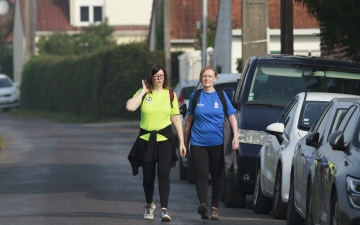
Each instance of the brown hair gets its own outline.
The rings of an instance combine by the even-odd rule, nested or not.
[[[205,71],[210,69],[210,70],[214,71],[215,75],[216,78],[217,76],[217,74],[216,69],[210,66],[207,66],[203,68],[200,73],[199,80],[201,83],[201,78],[203,75],[203,74]]]
[[[164,74],[164,76],[163,89],[169,89],[168,82],[167,72],[166,71],[163,66],[156,64],[157,65],[152,65],[148,70],[146,77],[146,81],[147,87],[148,89],[151,94],[154,89],[153,77],[158,71],[163,70]]]

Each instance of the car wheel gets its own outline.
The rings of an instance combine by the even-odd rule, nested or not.
[[[253,198],[253,209],[255,213],[260,214],[266,214],[270,213],[272,206],[272,200],[269,198],[263,195],[261,188],[261,169],[259,168],[257,173],[255,186]]]
[[[306,225],[313,225],[313,215],[312,204],[312,200],[311,185],[308,185],[307,191],[306,204]]]
[[[183,162],[182,157],[179,157],[179,176],[180,180],[186,180],[187,178],[187,169],[184,165]]]
[[[225,195],[224,202],[225,207],[230,208],[243,208],[245,207],[246,199],[246,194],[236,189],[235,184],[235,179],[236,175],[234,172],[230,172],[227,180],[226,189]]]
[[[303,225],[305,224],[305,220],[299,215],[295,208],[294,197],[294,183],[293,174],[291,174],[291,179],[290,186],[288,203],[287,208],[286,224],[291,225]]]
[[[222,190],[220,198],[221,203],[222,201],[223,203],[225,199],[226,189],[227,183],[227,179],[228,173],[227,175],[227,170],[225,167],[223,174],[223,181]]]
[[[281,183],[282,177],[282,169],[280,166],[277,171],[274,189],[273,196],[272,213],[274,218],[277,219],[285,219],[286,217],[286,213],[287,205],[282,201],[281,194],[281,187],[282,181]]]
[[[338,213],[339,213],[338,210],[338,197],[336,192],[335,192],[332,197],[331,201],[330,212],[330,225],[339,225],[340,223]]]
[[[193,184],[195,183],[195,171],[194,164],[191,156],[190,158],[189,156],[188,161],[187,175],[187,179],[188,183]]]

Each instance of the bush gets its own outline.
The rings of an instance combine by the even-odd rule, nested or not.
[[[135,113],[128,112],[125,108],[126,101],[141,87],[141,79],[144,79],[149,66],[153,64],[164,64],[164,51],[148,52],[148,46],[144,43],[132,43],[113,47],[108,47],[102,48],[93,53],[79,56],[71,56],[65,57],[46,55],[42,55],[35,57],[25,65],[22,76],[21,95],[21,107],[28,109],[33,109],[57,112],[71,112],[81,116],[90,116],[98,119],[107,118],[116,118],[139,119],[139,110]]]

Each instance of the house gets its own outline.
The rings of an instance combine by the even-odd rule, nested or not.
[[[180,64],[180,79],[196,79],[201,69],[201,53],[194,50],[195,39],[197,30],[196,25],[196,21],[202,22],[202,0],[181,0],[183,1],[172,0],[170,4],[170,13],[171,17],[170,21],[171,51],[182,51],[187,53],[179,56]],[[293,3],[293,10],[294,44],[294,54],[309,55],[320,56],[320,39],[316,34],[320,33],[319,26],[315,19],[308,16],[306,8],[301,4]],[[236,73],[236,63],[237,59],[242,57],[242,23],[241,12],[242,0],[231,0],[232,41],[232,48],[231,58],[232,64],[231,72]],[[268,5],[269,25],[267,32],[268,53],[275,54],[279,54],[281,49],[280,34],[280,0],[268,0]],[[208,20],[217,20],[220,0],[207,0],[208,16]],[[149,37],[154,39],[154,35],[150,34]],[[152,23],[150,26],[152,27],[157,25]],[[154,29],[150,29],[150,32],[155,32]],[[154,11],[152,17],[156,16]],[[211,52],[210,48],[207,52]],[[150,41],[152,44],[154,41]]]
[[[35,43],[41,36],[50,35],[57,30],[65,31],[69,34],[74,34],[81,31],[81,27],[96,23],[102,22],[107,18],[108,24],[114,28],[113,34],[119,44],[137,41],[144,41],[147,39],[150,21],[152,6],[152,0],[130,0],[132,1],[118,0],[36,0],[36,16]],[[25,1],[31,0],[16,0],[15,5],[15,15],[13,31],[14,73],[14,81],[21,83],[21,75],[25,59]]]

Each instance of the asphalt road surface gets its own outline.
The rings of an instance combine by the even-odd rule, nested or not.
[[[15,117],[0,111],[0,135],[5,141],[5,147],[0,152],[0,225],[86,225],[129,224],[133,225],[144,224],[159,224],[160,210],[155,210],[155,220],[143,220],[145,200],[142,188],[142,175],[133,176],[127,156],[138,132],[138,122],[120,122],[114,123],[81,125],[71,124],[64,124],[42,120]],[[178,167],[171,169],[171,187],[169,205],[169,214],[173,220],[169,224],[213,224],[270,225],[285,224],[285,221],[274,220],[271,215],[255,215],[251,207],[252,196],[248,196],[248,205],[243,209],[225,208],[222,202],[219,209],[220,221],[201,220],[197,212],[198,203],[196,193],[195,186],[179,179]],[[156,205],[160,208],[158,191],[156,183],[154,199]]]

